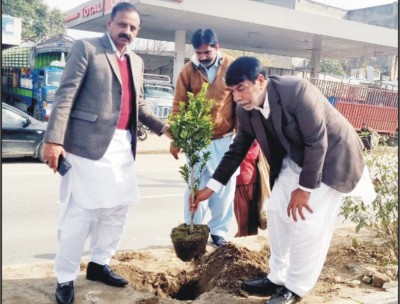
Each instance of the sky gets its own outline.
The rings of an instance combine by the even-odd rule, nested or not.
[[[396,2],[396,0],[312,0],[312,1],[321,3],[345,9],[347,10],[367,7],[381,5]],[[44,2],[48,4],[50,8],[57,8],[61,10],[61,11],[65,11],[75,7],[88,1],[86,0],[66,0],[62,1],[58,0],[44,0]]]

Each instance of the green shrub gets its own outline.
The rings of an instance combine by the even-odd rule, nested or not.
[[[188,92],[189,103],[180,102],[180,110],[178,114],[169,116],[168,121],[173,138],[173,145],[180,148],[185,152],[187,159],[187,164],[180,167],[180,172],[184,180],[188,185],[191,192],[192,200],[200,185],[200,176],[206,166],[207,162],[210,158],[210,152],[204,150],[210,143],[213,135],[214,125],[211,114],[211,110],[214,104],[213,99],[207,99],[208,83],[204,83],[200,91],[196,96],[192,93]],[[191,226],[193,226],[193,220],[194,214],[192,211],[192,222]]]
[[[398,257],[398,169],[397,148],[380,147],[379,149],[375,149],[371,152],[365,154],[365,160],[369,170],[371,178],[373,182],[377,197],[371,205],[367,205],[360,200],[362,199],[355,197],[345,197],[344,202],[340,213],[346,218],[357,224],[356,229],[357,233],[363,227],[370,227],[380,237],[387,243],[394,252],[396,257]],[[398,261],[392,261],[398,263]]]

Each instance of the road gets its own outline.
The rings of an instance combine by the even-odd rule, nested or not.
[[[54,259],[57,250],[56,241],[57,236],[56,229],[59,204],[57,202],[60,177],[54,174],[44,165],[33,160],[3,160],[2,170],[3,192],[2,202],[3,240],[2,262],[3,266],[23,263],[35,262]],[[171,243],[169,235],[172,228],[183,222],[183,194],[185,185],[178,171],[179,166],[183,164],[183,154],[178,162],[168,154],[137,154],[137,174],[139,182],[140,204],[130,209],[123,237],[119,249],[140,249],[166,246],[170,247]],[[87,244],[84,254],[89,254]]]
[[[60,178],[44,165],[34,160],[22,159],[2,160],[2,260],[3,266],[16,264],[36,262],[54,259],[57,249],[56,240],[57,236],[56,232],[59,203],[57,203]],[[169,154],[137,154],[137,173],[139,184],[140,202],[137,206],[130,209],[125,229],[119,250],[140,249],[163,247],[171,247],[170,234],[172,228],[183,222],[183,196],[185,185],[178,171],[180,166],[184,163],[184,155],[177,161]],[[238,229],[234,220],[228,235],[228,240],[232,238]],[[337,220],[337,226],[343,226],[343,217]],[[267,231],[259,230],[259,235],[267,235]],[[84,254],[89,254],[87,242]],[[166,142],[162,145],[167,147]]]

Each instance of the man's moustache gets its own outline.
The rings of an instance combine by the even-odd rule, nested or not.
[[[120,38],[124,38],[130,41],[131,40],[129,36],[125,34],[120,34],[119,36]]]

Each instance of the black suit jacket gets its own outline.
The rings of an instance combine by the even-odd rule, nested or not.
[[[242,107],[237,106],[237,115],[239,122],[239,129],[236,137],[212,177],[221,183],[226,184],[245,156],[253,140],[257,139],[269,163],[271,170],[271,185],[281,169],[282,159],[287,155],[302,168],[299,179],[299,185],[312,189],[319,187],[321,182],[342,193],[347,193],[354,189],[361,177],[364,167],[364,162],[362,154],[362,143],[352,125],[331,105],[317,88],[306,80],[291,76],[270,76],[268,80],[267,91],[270,110],[268,121],[271,126],[268,130],[265,119],[258,110],[245,111]]]

